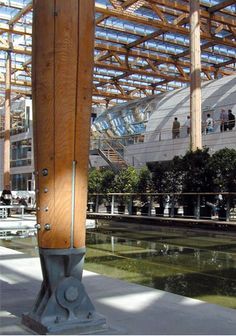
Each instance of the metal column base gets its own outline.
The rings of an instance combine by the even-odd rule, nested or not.
[[[39,249],[43,278],[43,280],[41,288],[33,308],[30,313],[23,315],[22,319],[22,323],[29,328],[39,334],[59,334],[63,332],[73,334],[73,330],[78,334],[94,333],[103,331],[107,329],[106,321],[104,317],[96,313],[93,305],[87,294],[81,281],[82,277],[83,265],[85,249]]]

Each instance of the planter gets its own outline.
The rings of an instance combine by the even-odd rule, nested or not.
[[[96,207],[95,203],[91,202],[88,202],[87,205],[87,211],[90,212],[95,212],[96,208]]]
[[[178,208],[174,208],[174,216],[175,218],[178,214]],[[172,209],[173,208],[168,208],[168,213],[170,218],[171,217]]]
[[[139,209],[140,208],[136,206],[132,206],[129,214],[132,215],[137,215],[137,213]]]
[[[211,208],[207,206],[202,206],[204,207],[200,207],[200,218],[211,218],[212,213],[212,209]]]
[[[140,211],[141,209],[141,215],[148,216],[149,210],[149,206],[144,206],[142,207],[141,207]]]
[[[164,207],[155,207],[155,212],[156,216],[163,216],[164,214]]]
[[[106,211],[107,213],[111,213],[111,205],[106,205],[108,206],[104,206],[106,207]]]
[[[125,212],[125,205],[119,205],[117,206],[118,214],[124,214]]]
[[[186,218],[194,218],[195,216],[195,212],[194,205],[185,205],[183,211],[185,219]]]
[[[218,211],[218,219],[221,221],[226,221],[226,213],[227,215],[226,209],[222,208],[221,207]]]

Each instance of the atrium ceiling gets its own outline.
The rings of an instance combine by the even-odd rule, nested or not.
[[[190,80],[189,12],[189,0],[95,0],[95,39],[93,89],[93,105],[111,106],[115,104],[172,90],[186,86]],[[12,54],[11,85],[13,98],[31,95],[31,61],[32,39],[32,17],[33,5],[31,0],[0,0],[0,103],[4,103],[6,64],[7,52]],[[203,81],[219,78],[228,75],[236,74],[236,0],[200,0],[201,30],[201,76]]]

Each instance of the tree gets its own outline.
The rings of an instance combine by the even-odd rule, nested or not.
[[[138,174],[135,168],[130,166],[129,168],[123,169],[115,176],[114,181],[114,192],[119,193],[132,193],[136,192],[137,188],[138,178]],[[127,197],[118,197],[117,199],[120,205],[124,205],[127,201]]]
[[[213,191],[213,180],[212,171],[209,164],[210,160],[209,148],[199,149],[195,151],[189,151],[184,155],[182,159],[183,181],[183,192],[209,192]]]
[[[210,167],[212,172],[214,184],[214,187],[215,191],[228,192],[236,192],[236,150],[227,148],[225,148],[218,151],[213,154],[210,160]]]

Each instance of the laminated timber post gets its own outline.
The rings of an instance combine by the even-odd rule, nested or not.
[[[4,134],[4,175],[3,179],[4,187],[9,186],[9,188],[11,183],[10,174],[10,146],[11,148],[10,139],[10,130],[11,122],[10,124],[11,114],[11,49],[12,45],[11,38],[12,38],[11,33],[8,33],[8,45],[9,45],[8,49],[6,53],[6,66],[5,87],[5,113]]]
[[[85,249],[85,230],[87,195],[87,181],[92,90],[94,27],[94,0],[34,0],[33,36],[33,88],[35,164],[38,238],[39,251],[43,277],[41,289],[31,312],[23,316],[22,323],[40,334],[83,333],[92,333],[106,328],[106,321],[101,315],[97,314],[81,282]]]
[[[194,151],[202,148],[202,122],[201,99],[201,60],[200,37],[200,7],[199,0],[190,0],[190,42],[191,62],[190,75],[191,79],[190,88],[190,115],[191,119],[190,144],[190,150]]]

